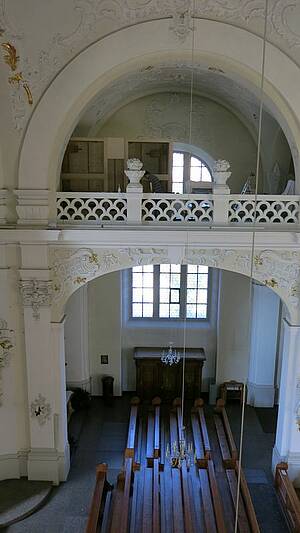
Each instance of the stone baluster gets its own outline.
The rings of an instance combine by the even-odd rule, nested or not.
[[[230,190],[227,184],[227,180],[231,177],[230,165],[227,161],[223,160],[216,160],[213,169],[213,193],[214,197],[213,199],[214,205],[213,216],[214,224],[219,224],[223,225],[228,223],[229,198]]]
[[[128,184],[126,189],[127,193],[127,219],[129,223],[141,223],[142,217],[142,202],[143,188],[140,181],[146,171],[142,170],[143,163],[138,159],[133,158],[127,160],[127,166],[128,168],[125,173],[129,180],[129,184]]]

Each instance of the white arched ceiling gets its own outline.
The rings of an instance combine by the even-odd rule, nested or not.
[[[156,20],[118,31],[93,44],[79,55],[60,73],[47,90],[32,116],[25,135],[21,153],[19,171],[19,188],[55,189],[65,145],[76,124],[97,94],[121,77],[140,69],[145,69],[150,65],[179,61],[185,62],[190,60],[191,43],[189,39],[179,45],[170,34],[168,20]],[[195,20],[195,61],[199,64],[204,63],[226,72],[227,77],[254,89],[252,92],[257,93],[260,82],[262,40],[255,35],[235,27],[207,20]],[[300,70],[287,56],[268,43],[266,51],[266,68],[265,97],[268,108],[279,122],[286,134],[291,146],[297,173],[298,165],[297,159],[300,137],[298,117],[300,117],[300,101],[298,97],[298,88],[300,84]]]

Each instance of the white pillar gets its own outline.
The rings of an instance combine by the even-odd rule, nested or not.
[[[33,480],[49,480],[56,484],[65,480],[69,469],[69,450],[66,427],[66,400],[64,354],[64,330],[63,324],[51,324],[51,283],[49,279],[49,270],[27,270],[21,270],[21,290],[23,298],[24,310],[25,342],[28,390],[30,450],[28,457],[28,479]]]
[[[251,341],[248,384],[248,403],[256,407],[273,407],[274,403],[275,387],[275,371],[277,344],[279,305],[280,301],[278,296],[267,287],[263,285],[253,284],[252,291],[252,300]]]
[[[290,324],[284,319],[284,334],[282,364],[282,369],[280,385],[278,419],[275,445],[273,451],[272,465],[274,470],[277,463],[283,461],[288,462],[289,468],[289,476],[296,486],[300,486],[300,434],[299,427],[297,422],[300,399],[300,326]]]
[[[67,302],[66,309],[65,334],[66,370],[66,379],[68,387],[80,387],[90,392],[90,377],[89,362],[88,339],[88,288],[87,284],[76,291]]]

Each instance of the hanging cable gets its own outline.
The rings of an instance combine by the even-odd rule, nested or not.
[[[263,43],[262,52],[262,61],[260,87],[260,102],[259,113],[258,136],[257,145],[256,168],[255,181],[254,212],[252,235],[250,262],[249,291],[249,305],[248,350],[248,373],[249,375],[250,351],[250,340],[251,342],[250,331],[251,320],[253,309],[253,301],[252,288],[254,264],[255,245],[256,225],[257,202],[260,164],[261,143],[262,131],[262,122],[264,98],[265,67],[266,49],[267,24],[268,20],[268,0],[265,0],[264,21]],[[234,533],[237,533],[238,529],[238,520],[240,493],[241,481],[241,468],[243,448],[245,414],[246,394],[246,390],[247,380],[245,379],[243,386],[243,391],[241,417],[240,439],[239,457],[236,502],[236,509]]]
[[[194,79],[194,61],[195,39],[195,21],[194,17],[195,9],[195,0],[191,0],[190,6],[191,6],[192,31],[191,61],[191,70],[190,93],[189,128],[189,145],[191,148],[192,140],[193,112],[193,101]],[[185,309],[183,328],[183,347],[182,370],[182,383],[181,406],[181,434],[180,436],[181,440],[185,440],[184,414],[185,381],[186,352],[186,332],[187,320],[186,311]],[[188,257],[188,249],[189,235],[187,229],[186,236],[186,243],[185,256]],[[190,152],[190,158],[191,156],[191,150]]]

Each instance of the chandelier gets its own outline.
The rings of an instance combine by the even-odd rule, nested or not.
[[[187,442],[182,431],[182,435],[178,443],[175,440],[171,445],[167,444],[166,449],[166,458],[172,468],[181,468],[184,462],[188,471],[191,466],[195,461],[194,452],[192,442]]]
[[[163,350],[162,352],[161,359],[162,363],[171,365],[174,364],[178,364],[180,360],[180,355],[174,347],[173,345],[174,343],[173,342],[169,342],[169,346],[167,350]]]

